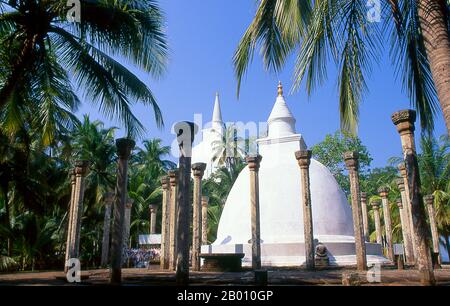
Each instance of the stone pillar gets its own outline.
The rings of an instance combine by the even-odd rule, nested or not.
[[[314,247],[313,224],[311,201],[310,182],[309,169],[311,158],[311,154],[312,154],[310,150],[301,150],[295,152],[295,156],[298,162],[300,169],[301,175],[302,205],[303,213],[304,235],[305,255],[306,269],[311,270],[315,269],[314,254]]]
[[[202,223],[202,227],[201,244],[204,245],[208,243],[208,207],[209,197],[207,196],[202,196],[202,209],[201,213]]]
[[[149,205],[150,215],[150,234],[156,234],[156,222],[158,206],[154,204],[150,204],[152,205]]]
[[[396,181],[398,187],[400,191],[401,196],[402,208],[399,206],[401,217],[403,214],[403,221],[402,228],[404,241],[404,245],[406,256],[406,262],[410,265],[415,265],[415,257],[413,245],[411,227],[412,223],[407,208],[408,202],[405,190],[404,182],[404,178],[398,178]]]
[[[364,233],[362,217],[362,212],[360,204],[360,192],[359,177],[358,172],[359,164],[358,160],[359,156],[358,152],[353,151],[349,151],[344,153],[344,159],[349,175],[351,191],[352,214],[353,218],[355,239],[355,244],[357,264],[357,269],[362,271],[367,269],[366,247],[364,239]]]
[[[179,205],[177,217],[178,224],[177,233],[177,258],[176,281],[177,285],[187,285],[189,282],[189,268],[190,246],[190,239],[192,218],[190,201],[191,181],[191,169],[192,147],[193,140],[198,128],[193,122],[182,121],[175,124],[174,129],[176,134],[180,152],[179,163],[179,182],[178,203]]]
[[[73,221],[73,214],[75,203],[74,199],[76,182],[75,169],[72,169],[68,172],[70,173],[71,191],[71,195],[69,205],[69,210],[67,215],[68,225],[67,234],[66,245],[64,269],[65,273],[67,273],[69,266],[67,266],[67,261],[72,257],[71,250],[71,244]]]
[[[123,237],[123,231],[125,223],[125,207],[127,199],[128,166],[128,160],[135,145],[133,140],[126,138],[121,138],[116,140],[117,153],[118,157],[117,174],[114,205],[112,234],[111,247],[111,259],[110,282],[112,284],[121,284],[121,277]]]
[[[109,192],[104,195],[104,204],[105,208],[103,228],[102,248],[101,261],[101,267],[105,267],[108,265],[109,257],[110,230],[111,224],[111,217],[112,205],[114,201],[114,193],[110,192]]]
[[[252,253],[252,269],[255,270],[261,269],[261,257],[260,234],[260,218],[259,195],[259,175],[258,175],[260,164],[262,158],[259,154],[254,156],[248,156],[246,159],[250,173],[250,209],[251,213]]]
[[[413,264],[414,263],[414,259],[411,242],[409,227],[409,224],[405,210],[401,199],[397,199],[397,205],[399,209],[400,220],[402,229],[402,234],[405,253],[406,262],[409,264]]]
[[[125,223],[123,237],[123,249],[127,251],[130,247],[130,236],[131,216],[131,211],[134,200],[130,198],[127,198],[127,200],[125,208]]]
[[[169,227],[170,203],[170,182],[168,176],[164,176],[161,180],[162,187],[163,191],[162,200],[162,211],[161,234],[161,241],[160,264],[160,269],[169,269],[169,247],[170,243],[169,238],[169,231],[170,225]]]
[[[202,202],[201,204],[202,193],[202,178],[207,165],[204,163],[194,163],[192,167],[194,179],[193,204],[193,233],[192,240],[193,238],[192,248],[192,268],[195,272],[200,270],[200,260],[199,256],[201,247],[202,221],[201,218]]]
[[[431,231],[433,248],[433,252],[437,258],[437,266],[441,264],[441,258],[439,248],[439,237],[436,220],[436,216],[434,206],[434,196],[432,195],[426,195],[425,197],[424,195],[424,200],[427,207]]]
[[[432,264],[431,253],[428,244],[428,239],[430,235],[429,229],[426,220],[425,210],[421,193],[421,187],[418,163],[415,148],[414,132],[415,128],[414,124],[416,117],[416,112],[412,110],[405,110],[396,112],[392,116],[392,121],[395,124],[400,135],[405,163],[408,183],[409,193],[409,198],[411,213],[413,224],[412,232],[416,250],[416,262],[420,275],[422,285],[435,285],[435,280]]]
[[[377,200],[373,200],[371,204],[374,212],[374,217],[376,233],[376,241],[377,243],[382,245],[382,238],[381,221],[379,209],[381,205],[381,202]]]
[[[405,217],[406,217],[409,224],[411,244],[411,245],[413,252],[413,262],[415,265],[415,261],[417,257],[417,250],[413,236],[412,229],[414,228],[412,216],[411,211],[411,207],[409,193],[408,181],[407,176],[406,167],[404,161],[397,166],[402,177],[403,183],[404,194],[405,198],[404,201],[403,208],[405,211]]]
[[[365,240],[366,242],[370,242],[369,220],[368,217],[367,198],[367,193],[362,191],[360,196],[361,198],[361,205],[363,221],[364,234]]]
[[[90,162],[85,160],[80,160],[75,162],[75,172],[76,178],[74,198],[74,202],[75,204],[73,212],[73,221],[71,239],[72,248],[71,255],[74,258],[79,258],[80,240],[81,226],[81,222],[83,211],[83,205],[85,186],[85,178],[88,173],[89,169]]]
[[[171,203],[170,203],[169,226],[169,269],[174,270],[176,269],[176,256],[177,252],[176,247],[177,220],[178,198],[177,196],[178,192],[178,169],[168,171],[170,183],[171,191],[170,197]]]
[[[386,235],[386,239],[387,255],[388,259],[394,262],[393,237],[392,239],[392,223],[391,218],[390,207],[388,199],[389,189],[385,187],[378,188],[378,192],[382,200],[383,212],[385,228]]]

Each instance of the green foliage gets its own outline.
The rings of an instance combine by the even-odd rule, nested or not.
[[[170,152],[170,146],[162,146],[162,139],[143,140],[143,148],[137,148],[137,153],[132,156],[130,163],[129,188],[129,197],[133,199],[134,203],[132,208],[130,232],[130,240],[131,246],[135,247],[138,242],[138,234],[150,233],[150,214],[149,205],[159,205],[157,212],[156,232],[160,232],[161,228],[161,221],[162,210],[160,206],[162,201],[162,189],[160,181],[161,177],[166,174],[168,170],[176,168],[176,163],[164,159]]]
[[[84,267],[98,267],[100,257],[104,212],[103,197],[105,192],[114,191],[116,170],[116,150],[114,142],[114,128],[105,128],[102,122],[98,121],[91,122],[87,115],[81,124],[69,133],[58,132],[58,140],[53,148],[43,147],[40,141],[31,143],[26,141],[28,137],[14,137],[15,142],[0,133],[0,152],[4,153],[0,161],[0,254],[17,262],[21,270],[48,269],[60,269],[63,265],[67,228],[68,211],[71,188],[68,172],[73,161],[77,159],[86,159],[91,162],[89,174],[86,178],[81,233],[81,258]],[[160,202],[160,176],[175,164],[162,158],[169,152],[169,148],[161,145],[161,139],[143,141],[144,147],[138,151],[130,162],[129,171],[129,196],[135,200],[132,215],[132,237],[135,241],[137,234],[147,231],[140,224],[149,220],[148,205]]]
[[[168,49],[164,29],[164,17],[155,1],[96,0],[92,1],[81,0],[81,22],[73,22],[66,20],[67,8],[65,1],[0,1],[0,8],[0,86],[0,108],[8,133],[13,133],[31,121],[42,131],[41,136],[45,145],[53,144],[56,132],[78,122],[72,114],[82,104],[76,92],[81,92],[85,99],[97,105],[100,111],[108,117],[120,120],[125,126],[130,136],[141,136],[145,128],[131,111],[131,106],[138,102],[153,108],[156,122],[160,127],[163,123],[160,110],[152,93],[145,83],[116,60],[120,57],[136,67],[157,78],[165,71]],[[35,114],[31,119],[29,113]]]
[[[335,177],[337,181],[346,194],[349,195],[350,186],[348,177],[346,174],[346,170],[343,155],[345,151],[357,151],[359,155],[360,171],[361,175],[367,175],[372,159],[366,147],[364,146],[359,138],[348,133],[336,131],[333,135],[328,134],[323,141],[311,147],[313,157],[316,159],[327,167]]]

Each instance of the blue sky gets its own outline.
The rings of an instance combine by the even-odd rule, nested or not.
[[[310,97],[307,96],[303,87],[293,95],[286,94],[292,83],[293,60],[290,60],[280,74],[271,73],[264,71],[261,59],[257,52],[242,85],[240,99],[236,98],[236,82],[233,71],[232,57],[239,40],[252,19],[256,9],[256,1],[252,0],[230,1],[224,0],[196,0],[182,1],[168,0],[159,2],[167,18],[167,32],[170,49],[170,59],[167,73],[158,81],[138,71],[134,72],[149,85],[157,99],[163,114],[165,126],[162,130],[155,127],[152,109],[138,105],[132,108],[148,130],[146,138],[161,138],[167,146],[175,139],[170,130],[173,123],[182,120],[193,120],[193,113],[202,113],[204,120],[209,121],[212,113],[215,92],[219,91],[221,99],[222,114],[225,121],[266,121],[275,100],[278,80],[283,82],[285,89],[285,98],[297,121],[296,126],[297,132],[303,135],[309,147],[323,140],[326,134],[333,133],[339,129],[338,97],[336,71],[334,63],[330,62],[327,82]],[[360,110],[359,136],[368,148],[374,160],[371,166],[380,167],[385,165],[389,157],[401,155],[400,139],[390,119],[390,115],[395,111],[410,107],[408,96],[402,91],[400,82],[396,80],[389,58],[385,57],[374,68],[367,81],[369,89]],[[100,119],[108,125],[118,125],[97,112],[97,107],[86,104],[79,110],[79,114],[89,113],[92,119]],[[436,120],[435,132],[437,136],[447,133],[441,113]],[[118,131],[117,136],[123,136],[123,131]]]

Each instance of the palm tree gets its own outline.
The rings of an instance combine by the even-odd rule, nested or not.
[[[150,204],[157,204],[161,203],[162,197],[162,188],[160,184],[160,179],[167,171],[176,167],[174,162],[165,159],[165,156],[170,155],[170,146],[162,146],[162,139],[149,139],[143,141],[143,148],[138,148],[138,152],[132,158],[130,162],[131,174],[130,172],[129,196],[134,199],[131,218],[132,218],[130,229],[130,242],[133,242],[133,237],[136,237],[136,242],[140,232],[149,229],[149,222],[150,218],[149,207]],[[159,208],[157,220],[160,220],[161,210]],[[156,227],[160,226],[158,222]]]
[[[57,0],[45,1],[23,0],[0,1],[0,50],[0,110],[7,108],[19,115],[22,108],[34,109],[33,118],[49,131],[54,123],[52,119],[56,117],[66,124],[70,119],[70,113],[76,110],[80,103],[76,92],[80,93],[97,105],[107,117],[120,119],[125,125],[130,135],[140,135],[145,129],[131,111],[131,105],[137,101],[153,107],[156,121],[160,127],[163,123],[160,110],[152,93],[145,83],[138,78],[116,59],[120,57],[157,78],[164,72],[167,54],[167,46],[165,34],[163,30],[164,19],[158,5],[153,1],[80,0],[81,22],[71,22],[65,17],[68,12],[67,1]]]
[[[435,139],[430,137],[422,137],[420,146],[422,151],[419,155],[419,165],[420,169],[423,194],[434,194],[434,204],[436,215],[436,221],[438,226],[438,230],[442,235],[448,254],[450,254],[450,243],[449,239],[450,233],[450,138],[446,135],[442,135],[439,142]]]
[[[162,140],[157,138],[155,139],[143,140],[143,148],[138,148],[138,152],[132,158],[132,163],[137,163],[139,167],[148,167],[146,168],[154,167],[160,171],[165,172],[176,167],[175,163],[169,160],[164,159],[164,156],[169,155],[171,150],[170,146],[162,146]]]
[[[218,139],[212,142],[213,154],[212,162],[218,161],[218,166],[225,166],[231,172],[237,161],[242,158],[246,155],[245,148],[246,143],[243,138],[238,136],[238,129],[236,125],[233,124],[226,127],[223,134],[219,132],[217,132],[219,135]]]
[[[309,94],[327,78],[328,59],[332,57],[338,68],[339,101],[341,125],[342,129],[355,133],[359,114],[359,106],[367,89],[366,76],[370,74],[372,63],[379,60],[384,45],[390,45],[390,54],[409,96],[419,113],[422,127],[430,132],[433,128],[433,119],[438,109],[436,93],[450,134],[450,60],[449,17],[450,5],[443,0],[383,0],[382,11],[385,16],[383,27],[371,22],[367,15],[378,8],[368,8],[365,1],[338,0],[300,1],[274,0],[261,0],[254,19],[243,36],[234,55],[235,72],[238,82],[238,95],[242,79],[252,58],[256,45],[260,43],[265,69],[281,70],[291,52],[298,51],[294,72],[294,84],[292,90],[298,90],[303,80],[306,79],[306,88]]]
[[[441,136],[439,141],[432,137],[424,134],[420,141],[420,154],[418,154],[418,159],[421,182],[421,190],[423,195],[428,194],[434,195],[434,203],[438,230],[444,239],[443,243],[450,254],[450,243],[449,239],[450,233],[450,151],[449,153],[450,143],[448,135]],[[392,166],[404,161],[402,157],[392,157],[389,161]]]
[[[73,159],[82,159],[91,161],[90,169],[90,173],[87,178],[87,183],[86,194],[92,193],[95,203],[100,203],[102,198],[105,193],[113,189],[114,185],[114,165],[116,150],[114,140],[115,127],[108,128],[104,129],[104,124],[100,121],[91,122],[88,115],[85,115],[83,123],[74,133],[72,141]]]

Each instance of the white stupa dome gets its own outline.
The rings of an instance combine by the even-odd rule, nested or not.
[[[284,99],[280,83],[278,90],[278,95],[268,121],[269,127],[267,138],[258,139],[259,153],[262,157],[259,174],[260,229],[261,239],[262,264],[268,266],[298,266],[304,262],[304,247],[303,212],[301,200],[302,189],[300,178],[300,171],[294,152],[307,147],[301,135],[295,133],[295,120]],[[352,216],[351,208],[344,193],[329,170],[319,162],[312,158],[310,168],[310,181],[314,239],[327,247],[331,264],[343,265],[356,263]],[[246,254],[243,261],[244,265],[251,265],[251,251],[250,182],[248,166],[242,171],[230,191],[219,222],[216,241],[211,245],[202,247],[203,253],[229,253],[242,252]],[[368,262],[381,262],[385,260],[381,255],[381,245],[367,243]]]

